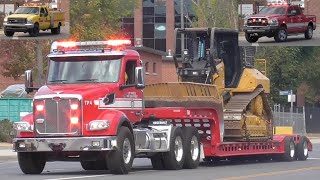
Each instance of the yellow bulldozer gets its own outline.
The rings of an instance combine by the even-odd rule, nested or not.
[[[164,106],[170,107],[185,106],[194,106],[196,105],[188,102],[197,102],[198,107],[209,106],[214,108],[219,112],[220,124],[223,141],[244,141],[267,140],[272,139],[272,112],[267,100],[267,94],[270,93],[270,80],[263,74],[252,66],[243,62],[240,49],[238,45],[238,32],[233,30],[217,28],[187,28],[181,29],[177,28],[175,31],[175,43],[179,38],[184,37],[186,48],[182,48],[180,55],[174,53],[174,60],[179,79],[179,83],[167,83],[148,85],[145,90],[145,97],[149,100],[145,103],[147,107]],[[179,52],[180,44],[175,44],[175,52]],[[158,104],[151,104],[156,101]]]

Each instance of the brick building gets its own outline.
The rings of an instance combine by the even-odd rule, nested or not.
[[[317,19],[317,24],[319,24],[320,22],[319,17],[320,19],[320,5],[319,0],[305,0],[305,6],[304,4],[305,8],[305,14],[316,15]],[[319,28],[318,26],[317,28]]]

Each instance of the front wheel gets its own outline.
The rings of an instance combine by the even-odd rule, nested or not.
[[[45,154],[36,152],[18,152],[18,161],[20,168],[24,174],[40,174],[43,170],[45,166],[46,162]]]
[[[307,30],[305,32],[305,39],[312,39],[313,35],[313,27],[312,26],[308,26]]]
[[[258,41],[259,39],[259,37],[258,36],[254,36],[251,34],[246,32],[245,35],[246,40],[250,43],[254,43]]]
[[[35,23],[33,28],[29,30],[29,35],[33,37],[37,37],[39,34],[40,29],[39,28],[39,24],[36,23],[36,25]]]
[[[7,37],[12,37],[15,33],[16,32],[10,31],[5,30],[4,33]]]
[[[276,32],[274,38],[276,42],[284,42],[287,40],[288,32],[287,34],[287,29],[284,27],[280,27]]]
[[[121,127],[118,134],[117,139],[117,149],[108,153],[107,158],[107,165],[110,170],[111,174],[128,174],[128,173],[131,169],[134,157],[135,152],[134,145],[133,136],[129,129],[126,127]]]

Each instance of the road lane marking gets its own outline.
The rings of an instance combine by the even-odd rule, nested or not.
[[[45,180],[63,180],[76,179],[91,178],[100,177],[109,176],[107,175],[93,175],[89,176],[77,176],[71,177],[61,178],[47,179]]]
[[[267,176],[271,176],[284,174],[295,173],[305,171],[316,170],[320,170],[320,166],[317,166],[313,167],[306,168],[294,169],[290,170],[278,171],[265,173],[251,174],[253,175],[237,176],[228,177],[224,178],[216,179],[214,180],[238,180],[252,178],[262,177]]]
[[[314,160],[320,160],[320,158],[309,158],[307,159]]]
[[[0,165],[8,164],[17,163],[19,161],[12,161],[8,162],[0,162]]]

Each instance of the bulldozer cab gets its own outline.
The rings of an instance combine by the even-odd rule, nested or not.
[[[234,30],[215,28],[186,28],[182,29],[178,28],[175,31],[175,53],[178,49],[177,38],[180,38],[183,33],[185,42],[181,51],[181,55],[174,54],[174,59],[177,71],[180,81],[185,82],[192,82],[210,84],[214,84],[212,76],[218,72],[216,67],[219,63],[223,63],[224,65],[225,88],[233,88],[237,87],[242,71],[242,61],[241,63],[238,42],[238,32]]]

